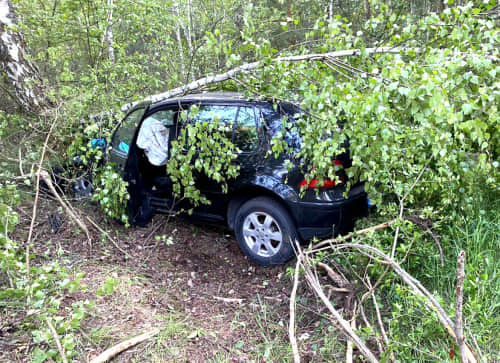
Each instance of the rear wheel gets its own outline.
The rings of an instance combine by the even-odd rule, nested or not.
[[[259,197],[250,200],[241,206],[236,215],[235,222],[235,231],[236,237],[241,249],[249,259],[258,264],[264,266],[273,266],[282,264],[291,259],[294,255],[293,245],[298,238],[296,229],[289,213],[276,201],[267,197]]]

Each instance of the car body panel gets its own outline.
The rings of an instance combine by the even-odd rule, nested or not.
[[[271,197],[285,207],[293,220],[293,224],[303,240],[328,236],[351,229],[355,219],[366,214],[367,209],[366,196],[362,184],[355,185],[345,198],[345,186],[338,186],[327,189],[301,191],[299,185],[304,177],[302,169],[292,157],[284,154],[276,156],[271,152],[270,140],[275,132],[262,117],[262,108],[272,112],[272,104],[266,101],[248,101],[239,93],[213,93],[192,95],[165,101],[155,104],[141,104],[134,107],[120,124],[114,134],[109,154],[109,161],[113,162],[129,184],[130,201],[128,210],[132,215],[147,200],[155,212],[170,212],[175,205],[171,182],[166,174],[166,167],[161,177],[152,180],[160,184],[151,186],[145,182],[144,156],[136,144],[137,134],[144,120],[158,111],[168,109],[187,110],[193,105],[227,105],[237,107],[252,107],[254,111],[258,142],[255,150],[240,153],[235,162],[240,165],[240,174],[236,179],[228,180],[228,193],[224,194],[220,185],[204,175],[197,175],[196,185],[205,196],[211,201],[210,205],[203,205],[193,208],[193,216],[203,221],[224,222],[232,229],[235,213],[244,202],[252,198],[263,196]],[[139,120],[132,120],[135,126],[135,131],[130,141],[128,150],[124,150],[117,138],[127,120],[142,112]],[[175,139],[180,131],[181,123],[177,113],[176,125],[170,130],[171,139]],[[192,208],[189,203],[179,203],[176,210]]]

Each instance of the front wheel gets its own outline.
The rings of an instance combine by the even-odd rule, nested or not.
[[[273,266],[283,264],[289,260],[294,256],[294,250],[293,245],[298,239],[296,229],[289,213],[276,201],[267,197],[259,197],[250,200],[241,206],[236,215],[235,222],[235,232],[238,243],[244,253],[249,259],[258,264],[264,266]]]

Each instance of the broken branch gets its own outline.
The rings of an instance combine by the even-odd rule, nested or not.
[[[299,275],[301,262],[301,258],[302,254],[297,256],[297,261],[294,274],[294,281],[292,291],[290,297],[290,303],[289,307],[290,309],[289,332],[289,337],[291,344],[295,363],[300,363],[300,356],[299,352],[296,338],[295,333],[295,309],[296,297],[299,280]]]
[[[456,309],[455,330],[456,338],[459,348],[462,363],[468,363],[469,361],[466,353],[462,322],[463,291],[465,274],[464,267],[465,269],[465,251],[462,250],[458,255],[457,266],[457,276],[456,299]]]
[[[453,338],[458,344],[458,340],[455,331],[455,325],[446,313],[435,297],[417,280],[402,268],[398,263],[381,251],[374,247],[366,245],[353,243],[348,244],[346,243],[332,246],[332,249],[339,251],[343,249],[356,249],[361,251],[365,251],[386,261],[393,269],[411,289],[415,295],[425,298],[424,302],[430,309],[436,313],[438,319],[445,329]],[[465,354],[470,363],[476,363],[477,361],[470,347],[466,344],[464,344]]]
[[[56,330],[51,323],[49,319],[46,319],[46,321],[51,332],[55,341],[60,355],[63,362],[64,363],[68,363],[68,361],[61,343],[57,332]]]
[[[256,69],[261,66],[264,62],[247,63],[232,69],[224,73],[211,76],[204,77],[182,86],[156,95],[149,96],[144,101],[159,102],[169,98],[182,95],[188,92],[196,90],[209,85],[222,82],[232,78],[238,74]],[[312,61],[324,61],[328,59],[365,54],[389,53],[398,54],[406,49],[390,47],[373,48],[344,50],[326,53],[319,53],[275,58],[270,61],[274,63]],[[123,106],[121,110],[126,111],[133,107],[138,102],[133,102]]]
[[[352,237],[369,233],[370,232],[378,230],[387,228],[394,224],[397,220],[395,219],[389,221],[370,227],[353,232],[347,235],[340,238],[326,240],[316,244],[313,247],[314,251],[321,247],[328,245],[332,245],[334,243],[340,242],[351,239]]]
[[[352,340],[359,350],[368,361],[372,363],[377,363],[378,361],[376,357],[355,332],[352,328],[349,322],[345,320],[342,316],[335,308],[325,294],[323,290],[316,274],[311,269],[312,262],[308,256],[303,253],[299,246],[298,247],[297,255],[300,256],[303,261],[302,265],[304,269],[306,278],[313,290],[322,301],[333,317],[333,320],[337,322],[341,327],[345,335]]]
[[[131,347],[136,345],[158,334],[161,330],[157,328],[150,331],[130,339],[120,343],[108,349],[102,353],[97,357],[91,360],[90,363],[103,363],[109,360],[115,356]]]
[[[57,114],[46,136],[44,144],[41,153],[40,159],[38,165],[38,169],[36,175],[36,189],[34,201],[33,205],[32,216],[30,227],[26,244],[26,271],[28,282],[30,279],[30,246],[32,238],[36,216],[37,214],[38,201],[40,192],[40,181],[42,169],[43,164],[50,137],[58,119]]]
[[[78,225],[86,234],[89,244],[91,244],[91,239],[90,234],[87,227],[65,201],[61,197],[54,186],[50,177],[46,170],[42,170],[39,174],[40,176],[45,182],[53,194],[59,202],[66,212]]]

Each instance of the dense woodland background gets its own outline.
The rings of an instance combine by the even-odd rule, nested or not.
[[[331,160],[348,138],[354,165],[346,171],[355,180],[364,180],[378,211],[358,223],[358,235],[349,236],[350,246],[340,241],[304,252],[295,268],[303,273],[294,275],[291,267],[287,274],[291,281],[308,281],[308,287],[292,294],[292,302],[323,296],[318,274],[335,273],[354,287],[356,305],[346,308],[333,301],[318,315],[315,333],[322,336],[313,345],[304,340],[281,339],[281,351],[274,356],[257,349],[246,359],[257,361],[296,361],[302,356],[314,361],[339,360],[327,347],[340,339],[355,344],[354,359],[390,361],[500,361],[500,269],[499,265],[500,223],[500,112],[500,5],[493,1],[333,1],[133,0],[0,0],[0,318],[0,347],[7,359],[44,361],[87,360],[84,350],[100,343],[84,337],[89,328],[83,328],[93,307],[77,297],[80,287],[79,266],[63,267],[64,253],[43,257],[33,234],[40,196],[38,185],[45,172],[79,154],[93,159],[103,157],[87,145],[90,138],[109,136],[115,123],[98,122],[88,116],[113,111],[119,120],[124,105],[184,85],[209,75],[221,74],[247,63],[258,62],[254,69],[236,72],[223,82],[204,85],[203,90],[239,90],[250,96],[290,100],[310,111],[310,117],[297,125],[305,144],[295,157],[309,160],[316,166],[309,177],[335,177]],[[98,199],[107,215],[120,218],[126,193],[123,185],[109,169],[94,169]],[[105,236],[118,227],[107,219],[101,228],[104,244],[112,244]],[[343,319],[357,318],[348,332],[330,307],[342,313]],[[82,204],[75,212],[80,223],[94,205]],[[209,358],[213,361],[234,361],[233,353]],[[113,278],[103,286],[102,294],[113,294]],[[357,49],[354,55],[334,56],[332,52]],[[21,341],[29,347],[16,354],[16,341]],[[303,62],[278,60],[302,54]],[[334,345],[344,359],[350,348]],[[70,295],[76,301],[70,306],[60,304]],[[176,243],[174,237],[162,235],[159,240]],[[457,257],[465,257],[462,277]],[[287,147],[278,142],[273,146],[276,153]],[[83,225],[75,228],[92,239]],[[300,313],[293,324],[301,329]],[[288,322],[277,329],[286,333]]]

